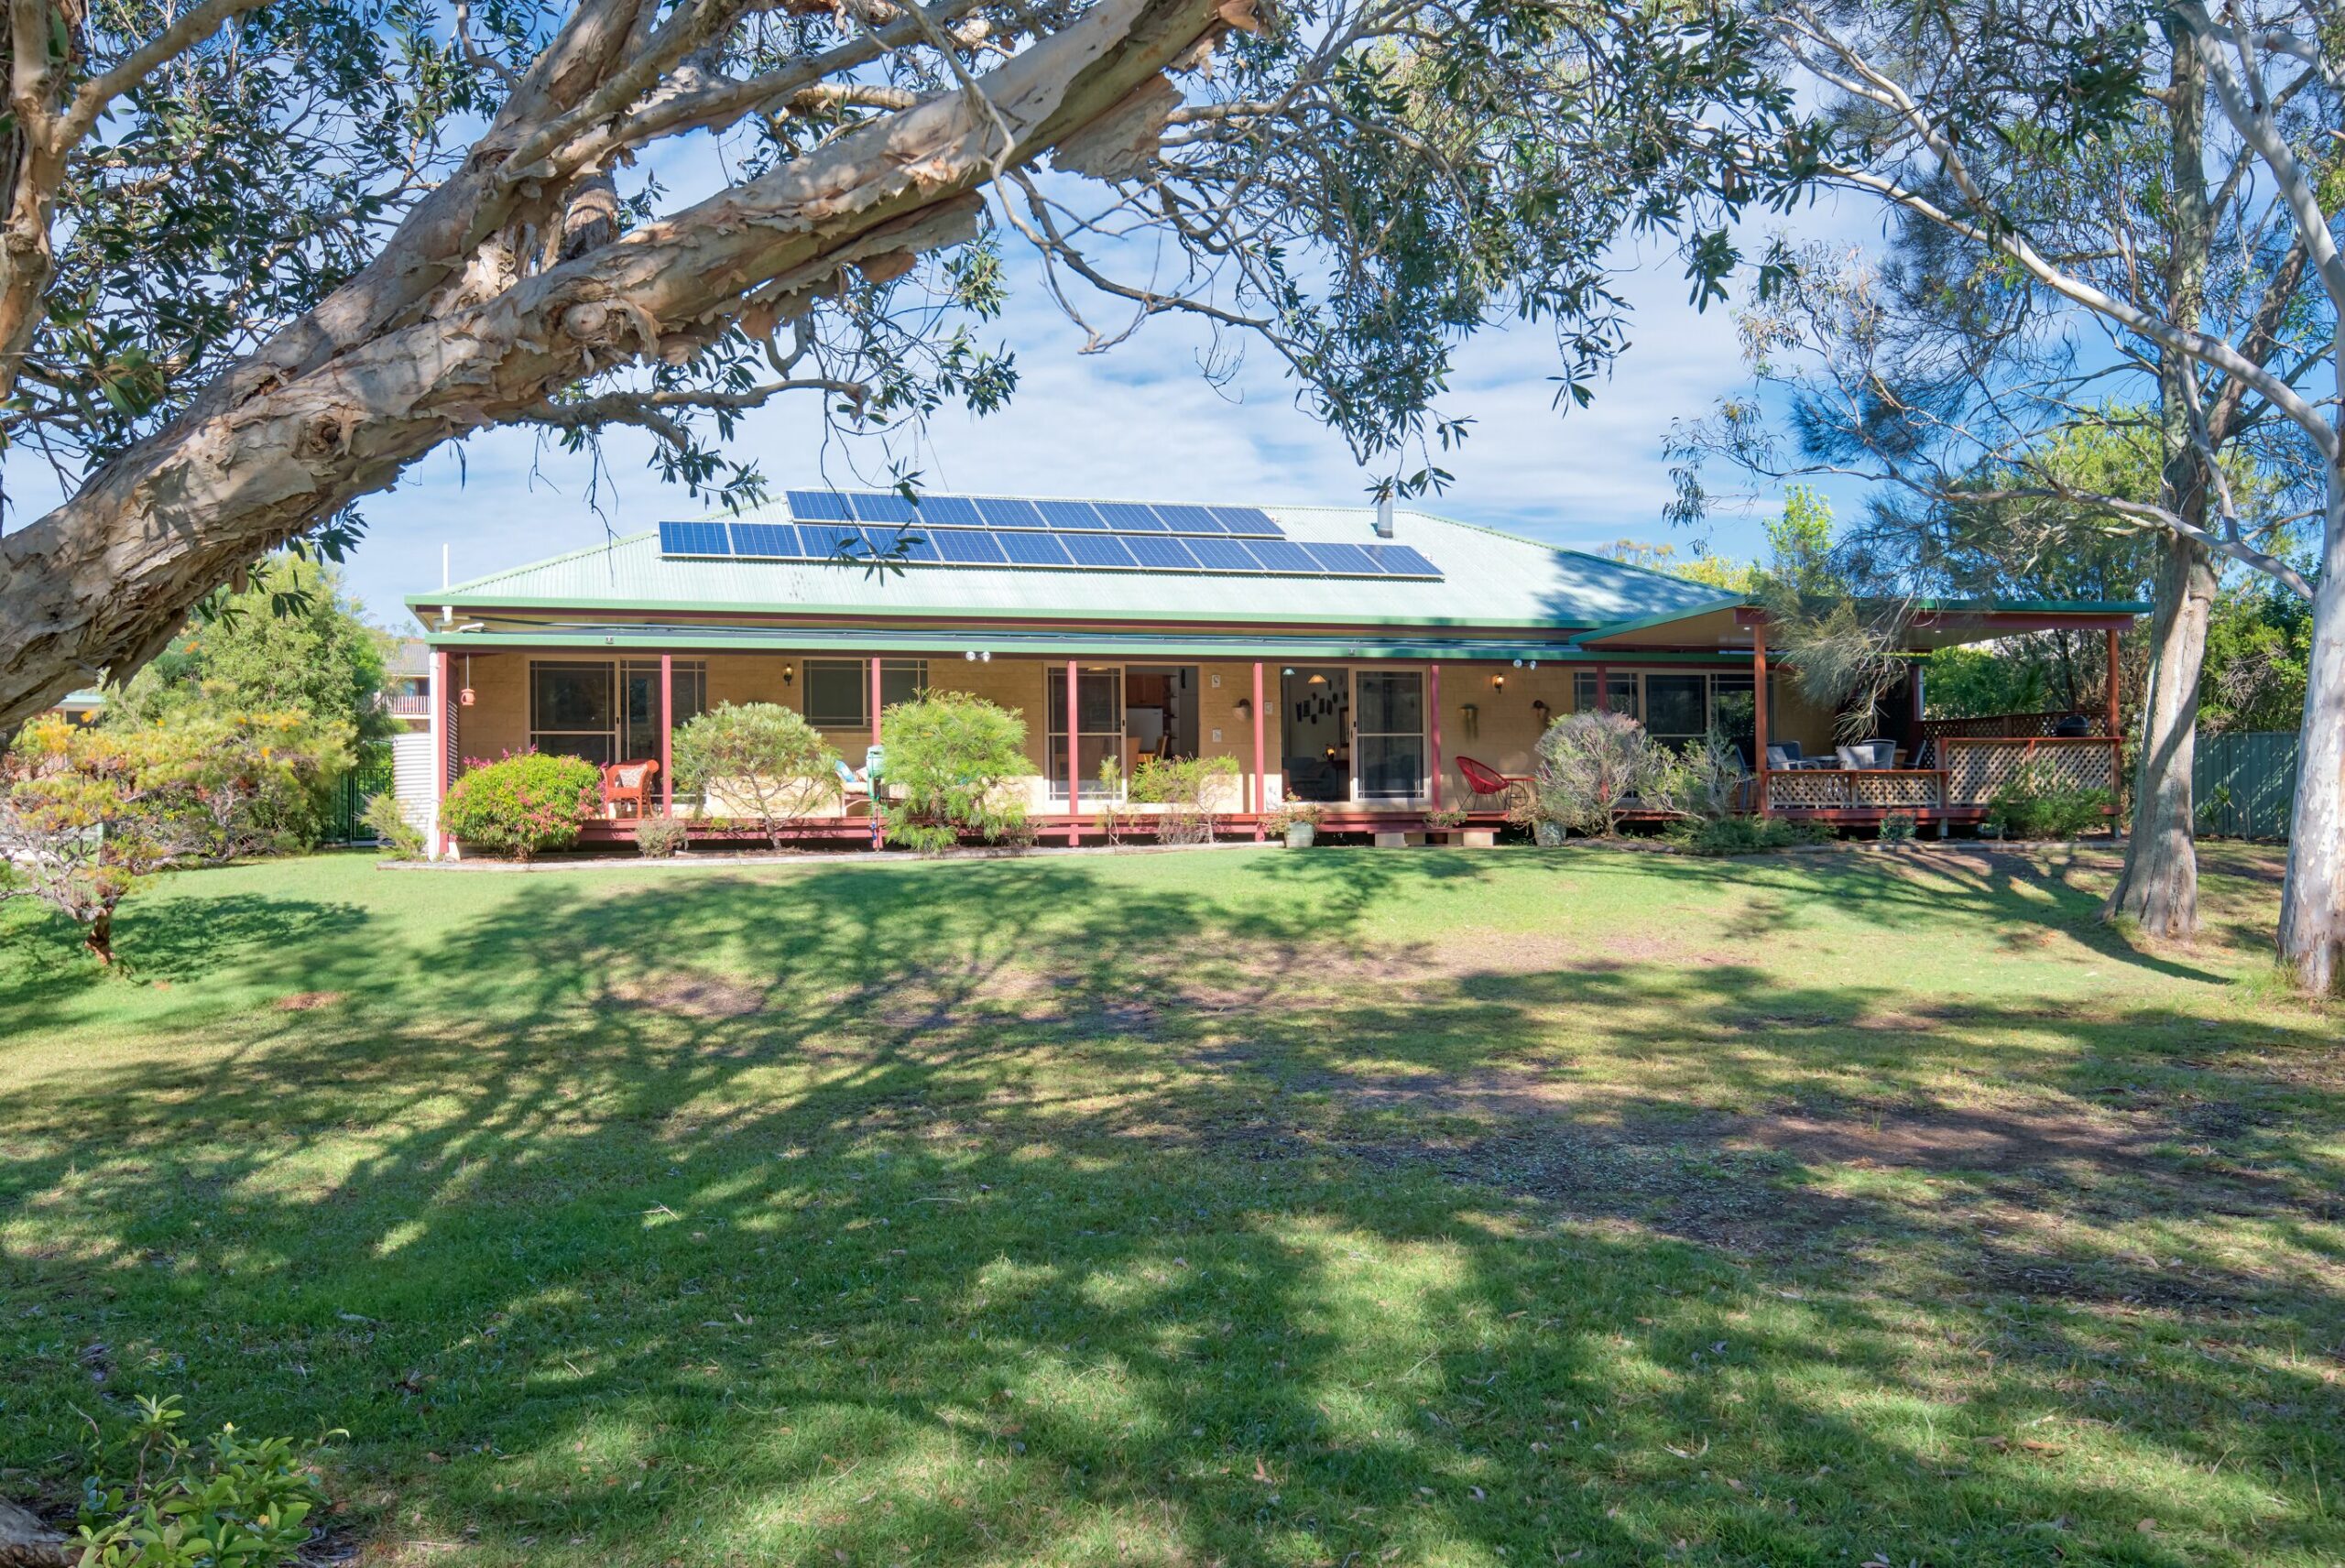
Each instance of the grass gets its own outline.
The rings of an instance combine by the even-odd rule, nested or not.
[[[346,1427],[329,1465],[337,1544],[375,1563],[1544,1564],[2330,1564],[2345,1559],[2345,1273],[2339,1023],[2275,990],[2256,941],[2275,903],[2277,860],[2254,850],[2209,856],[2210,937],[2193,951],[2140,951],[2092,918],[2106,856],[1797,855],[1747,862],[1528,849],[1224,853],[696,872],[624,866],[525,877],[387,873],[344,856],[175,877],[128,908],[118,936],[135,976],[95,977],[61,929],[15,914],[0,924],[0,1492],[67,1502],[82,1421],[145,1393],[183,1394],[196,1421],[287,1434]]]

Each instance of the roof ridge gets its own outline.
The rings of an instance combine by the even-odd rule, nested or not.
[[[618,546],[641,542],[657,539],[657,527],[638,533],[607,537],[601,542],[523,563],[479,577],[447,585],[437,592],[453,595],[461,591],[469,591],[506,579],[614,550]],[[430,601],[431,594],[428,592],[409,596],[410,601]]]

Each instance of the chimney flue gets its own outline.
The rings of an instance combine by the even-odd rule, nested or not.
[[[1374,530],[1380,538],[1390,539],[1393,538],[1395,531],[1393,502],[1389,493],[1379,498],[1376,510]]]

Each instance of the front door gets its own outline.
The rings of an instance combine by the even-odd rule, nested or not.
[[[1358,800],[1381,801],[1415,800],[1425,793],[1426,768],[1423,678],[1419,670],[1372,670],[1359,672],[1355,749]]]
[[[1076,678],[1075,763],[1079,790],[1084,799],[1104,798],[1107,790],[1100,777],[1100,765],[1112,757],[1122,764],[1124,721],[1123,672],[1119,666],[1081,668]],[[1068,728],[1066,684],[1063,667],[1052,667],[1047,678],[1050,726],[1048,748],[1051,798],[1066,799]]]

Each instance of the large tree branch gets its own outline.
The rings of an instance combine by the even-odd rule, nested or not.
[[[965,92],[944,93],[866,124],[760,177],[448,314],[380,331],[292,372],[247,370],[230,379],[240,391],[213,397],[104,466],[71,501],[0,542],[0,728],[12,726],[98,670],[126,670],[163,646],[200,594],[236,566],[396,480],[420,454],[462,433],[525,416],[579,381],[622,365],[693,353],[747,310],[802,315],[849,265],[890,276],[909,254],[968,237],[997,158],[1020,166],[1078,133],[1158,73],[1194,60],[1198,43],[1225,26],[1213,0],[1102,0],[1074,22],[1024,49]]]
[[[78,89],[52,135],[60,156],[86,136],[111,103],[136,87],[162,65],[207,38],[237,16],[258,7],[267,0],[208,0],[179,15],[164,30],[104,71],[89,79]]]

